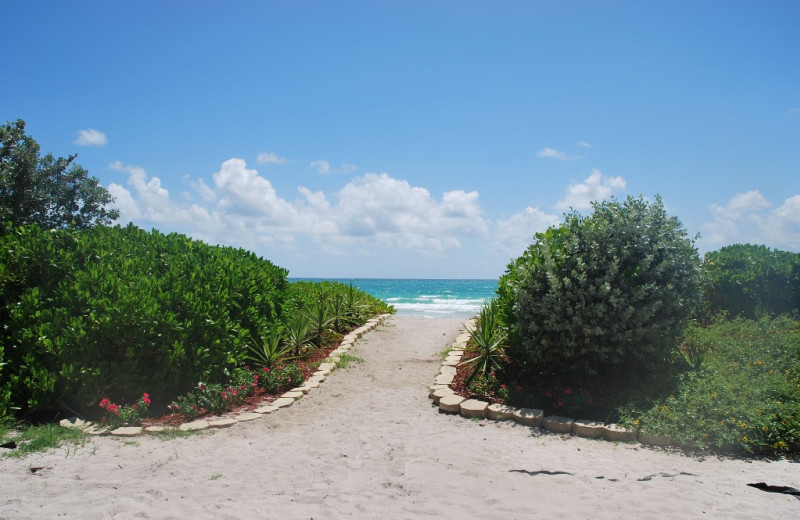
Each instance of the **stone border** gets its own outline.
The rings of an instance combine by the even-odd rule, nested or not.
[[[383,323],[392,314],[383,314],[370,319],[362,326],[346,334],[337,348],[333,350],[325,361],[321,363],[316,371],[301,385],[286,392],[279,397],[272,401],[266,400],[260,403],[260,407],[252,411],[204,418],[181,424],[178,428],[181,431],[196,431],[229,427],[235,424],[254,420],[283,408],[290,406],[314,389],[319,388],[339,360],[342,355],[346,353],[367,333],[373,330]],[[107,435],[119,437],[129,437],[136,436],[146,433],[160,433],[171,427],[157,426],[152,426],[144,428],[140,426],[122,427],[112,430],[101,428],[96,424],[74,417],[61,420],[60,425],[64,427],[76,427],[91,435]]]
[[[553,433],[569,434],[585,438],[602,439],[619,442],[639,442],[644,445],[663,447],[674,446],[673,440],[666,436],[647,434],[628,430],[616,424],[605,424],[593,421],[550,415],[545,417],[543,409],[516,408],[502,404],[493,404],[475,399],[468,399],[459,395],[450,387],[456,375],[456,368],[462,360],[467,343],[470,338],[470,331],[474,329],[474,318],[467,321],[450,348],[433,383],[429,388],[429,396],[442,412],[458,414],[468,418],[490,419],[499,421],[512,420],[525,426],[538,427]]]

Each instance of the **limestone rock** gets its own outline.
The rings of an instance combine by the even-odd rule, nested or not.
[[[209,425],[208,421],[204,419],[194,421],[187,423],[181,424],[179,428],[182,431],[197,431],[207,429]]]
[[[278,408],[284,407],[292,405],[295,401],[296,400],[292,398],[288,398],[282,397],[277,399],[271,403],[271,406]]]
[[[513,419],[513,415],[516,408],[503,404],[494,403],[488,406],[486,412],[487,418],[494,420],[509,420]]]
[[[236,419],[232,418],[228,418],[213,420],[209,420],[208,423],[210,428],[226,428],[232,426],[238,422],[238,416]]]
[[[528,426],[541,426],[543,419],[543,410],[526,408],[521,408],[515,410],[512,414],[513,420],[518,423]]]
[[[122,427],[114,429],[110,432],[112,436],[129,437],[137,436],[141,434],[143,430],[141,427],[130,426],[132,427]]]
[[[604,432],[604,425],[600,422],[584,420],[576,420],[573,425],[572,432],[574,435],[586,438],[598,438],[602,436]]]
[[[650,434],[646,433],[639,433],[638,438],[639,442],[645,445],[654,446],[671,446],[674,442],[671,437],[663,435]]]
[[[543,419],[543,425],[546,430],[555,433],[571,433],[574,421],[575,419],[558,416],[548,416]]]
[[[604,436],[608,441],[627,442],[632,442],[636,440],[636,432],[628,430],[616,424],[609,424],[604,427]]]
[[[439,407],[441,411],[452,413],[460,413],[460,404],[466,399],[460,395],[454,394],[450,394],[443,397],[439,400]]]
[[[486,410],[489,405],[487,402],[474,399],[469,399],[459,403],[461,416],[473,418],[486,418]]]

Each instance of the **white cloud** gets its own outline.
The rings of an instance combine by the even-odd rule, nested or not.
[[[259,152],[257,156],[257,164],[268,164],[281,165],[287,163],[287,159],[280,157],[275,153],[271,152]]]
[[[184,180],[193,190],[184,199],[203,201],[197,205],[172,199],[158,177],[150,176],[141,167],[112,163],[109,168],[129,174],[126,184],[112,183],[108,189],[117,199],[116,207],[121,211],[122,220],[146,221],[147,225],[169,224],[194,237],[213,243],[233,244],[253,249],[259,243],[287,248],[299,240],[311,241],[324,254],[334,254],[377,247],[411,250],[434,255],[461,247],[461,237],[486,236],[489,224],[483,218],[478,193],[458,190],[445,192],[439,201],[425,189],[383,174],[369,173],[351,180],[340,190],[331,194],[299,187],[300,198],[292,202],[280,197],[269,180],[247,166],[243,159],[232,158],[223,163],[210,185],[203,180]]]
[[[792,115],[800,115],[800,108],[793,108],[789,110],[789,113]]]
[[[356,166],[352,164],[342,162],[338,168],[333,168],[327,160],[315,160],[310,163],[310,167],[316,169],[318,173],[325,175],[334,174],[346,174],[354,172],[358,169]]]
[[[536,154],[538,157],[543,158],[554,159],[562,161],[573,161],[578,160],[583,158],[577,155],[568,155],[564,152],[556,150],[552,148],[546,147]]]
[[[507,219],[498,221],[495,226],[493,234],[493,244],[496,249],[512,257],[517,257],[531,244],[535,233],[545,231],[560,221],[558,216],[546,213],[537,208],[527,207],[523,212],[516,213]]]
[[[594,169],[588,178],[582,182],[570,184],[564,197],[556,205],[557,209],[565,210],[571,208],[578,210],[590,208],[593,201],[601,201],[606,199],[617,193],[623,193],[626,189],[626,180],[620,176],[611,177],[603,175],[599,170]]]
[[[74,142],[74,144],[82,146],[94,146],[98,147],[105,146],[108,141],[104,132],[92,128],[88,129],[84,129],[80,130],[77,138]]]
[[[585,141],[581,140],[577,142],[576,145],[577,146],[584,148],[593,148],[591,147],[593,146]]]
[[[256,170],[248,169],[243,159],[232,158],[223,163],[220,170],[212,175],[220,198],[217,208],[227,213],[231,213],[263,219],[265,223],[272,225],[286,225],[296,220],[296,211],[292,205],[279,197],[269,181],[258,174]]]
[[[771,209],[773,205],[757,189],[734,195],[724,206],[715,204],[708,208],[713,218],[701,225],[702,233],[701,243],[709,250],[736,243],[748,243],[761,244],[780,249],[800,250],[800,195],[795,195],[788,198],[778,207]]]

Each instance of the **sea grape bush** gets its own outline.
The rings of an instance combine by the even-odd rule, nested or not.
[[[197,381],[226,381],[226,374],[242,363],[247,353],[247,342],[281,317],[288,289],[287,272],[245,250],[210,246],[181,235],[146,232],[131,225],[124,227],[97,227],[83,231],[66,230],[44,231],[33,225],[20,228],[0,237],[0,313],[3,325],[0,342],[3,347],[0,377],[0,396],[6,396],[0,415],[14,409],[31,412],[62,407],[90,409],[103,395],[117,402],[129,402],[146,388],[158,396],[181,395]]]
[[[593,204],[593,213],[585,217],[574,211],[566,214],[564,223],[536,236],[533,244],[510,265],[500,281],[498,291],[502,317],[510,329],[511,353],[529,380],[580,381],[604,386],[621,385],[633,377],[644,377],[663,369],[665,360],[673,350],[700,296],[700,260],[693,243],[677,218],[668,216],[659,196],[652,202],[629,196],[625,201],[612,200]]]
[[[765,315],[776,316],[781,314],[796,315],[800,312],[800,254],[772,249],[762,245],[738,244],[725,247],[717,251],[706,253],[704,260],[704,302],[708,306],[707,310],[713,315],[725,312],[731,317],[739,316],[752,319]]]

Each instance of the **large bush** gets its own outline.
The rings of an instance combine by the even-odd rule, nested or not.
[[[0,357],[0,416],[12,408],[28,412],[58,408],[84,409],[95,405],[102,396],[117,402],[132,402],[146,390],[156,399],[168,399],[201,381],[222,382],[246,356],[249,339],[261,333],[281,316],[287,293],[287,271],[242,249],[213,247],[177,234],[148,233],[131,225],[124,227],[45,231],[34,225],[18,228],[0,238]]]
[[[505,319],[511,330],[512,354],[524,365],[528,380],[539,378],[604,385],[621,384],[632,377],[651,374],[663,368],[699,298],[700,260],[693,243],[677,218],[668,216],[659,196],[651,204],[642,198],[628,197],[623,203],[613,200],[594,204],[590,217],[574,212],[565,215],[565,223],[536,235],[534,242],[520,258],[510,264],[500,282],[498,291]]]
[[[800,254],[770,249],[766,246],[737,244],[706,254],[704,260],[704,269],[706,274],[704,288],[704,298],[712,315],[725,312],[732,317],[739,316],[752,319],[764,315],[797,314],[800,310]]]

